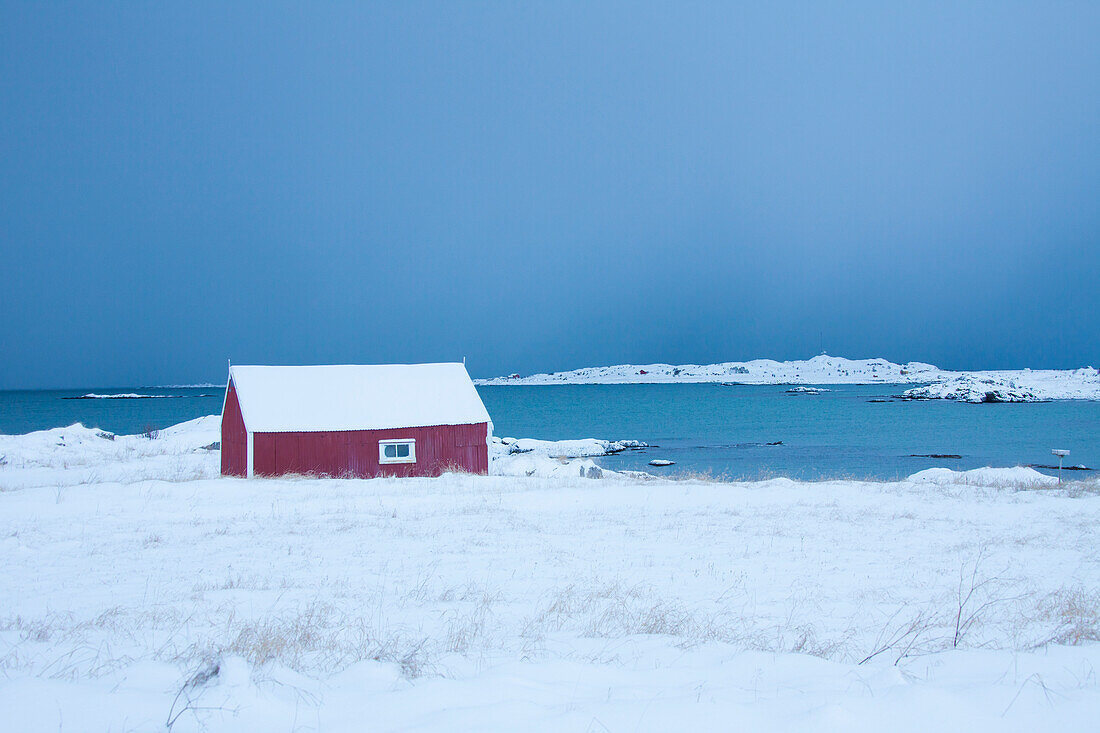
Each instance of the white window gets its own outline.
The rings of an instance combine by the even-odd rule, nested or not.
[[[379,464],[393,464],[416,463],[415,439],[400,439],[398,440],[387,440],[379,441]]]

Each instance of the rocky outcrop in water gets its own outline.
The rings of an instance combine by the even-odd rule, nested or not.
[[[906,390],[901,396],[903,399],[916,400],[944,399],[970,403],[1005,403],[1038,402],[1044,400],[1035,391],[1018,385],[1015,381],[964,376],[946,381]]]

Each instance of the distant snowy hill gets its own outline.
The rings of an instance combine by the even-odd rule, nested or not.
[[[882,359],[855,360],[825,355],[820,355],[807,360],[780,362],[767,359],[706,365],[680,365],[658,364],[591,367],[557,373],[505,377],[477,380],[479,384],[614,384],[637,383],[717,383],[725,382],[743,384],[859,384],[882,383],[925,383],[941,379],[946,373],[931,364],[912,362],[902,365]]]
[[[1100,373],[1092,367],[1073,370],[1016,370],[965,372],[943,370],[931,364],[916,362],[897,364],[884,359],[857,359],[820,355],[807,360],[781,362],[765,359],[704,365],[680,365],[658,364],[591,367],[568,371],[525,376],[515,375],[475,380],[478,385],[623,384],[680,383],[777,384],[904,384],[929,385],[906,390],[903,396],[909,399],[947,399],[968,402],[1022,402],[1058,399],[1100,399]]]

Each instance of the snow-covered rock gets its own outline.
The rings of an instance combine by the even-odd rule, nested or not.
[[[490,474],[500,476],[518,476],[550,478],[600,478],[617,476],[616,472],[600,468],[589,458],[566,459],[562,458],[553,458],[543,454],[531,454],[504,455],[490,462]]]
[[[1100,399],[1100,375],[1091,368],[1064,371],[1044,370],[1039,371],[985,372],[964,373],[929,385],[908,389],[901,396],[907,399],[943,399],[974,403],[1007,402],[1031,402],[1064,399]]]
[[[1014,380],[1005,380],[992,377],[983,378],[968,375],[946,381],[906,390],[901,396],[906,399],[919,400],[942,399],[973,403],[998,403],[1035,402],[1044,400],[1034,390],[1018,386]]]
[[[552,441],[524,438],[494,437],[489,447],[490,473],[497,475],[542,476],[579,476],[593,478],[616,475],[614,472],[599,468],[592,460],[581,460],[647,447],[646,443],[636,440],[611,441],[592,438],[585,439]]]
[[[611,441],[592,438],[568,440],[551,441],[527,438],[518,439],[512,438],[494,438],[493,443],[501,447],[492,452],[511,454],[532,453],[558,458],[562,457],[569,458],[601,456],[647,447],[646,443],[636,440]]]

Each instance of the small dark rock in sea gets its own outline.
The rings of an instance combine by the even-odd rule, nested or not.
[[[771,446],[776,446],[783,445],[783,441],[776,441],[772,442],[769,442],[764,445]]]
[[[956,454],[910,454],[910,457],[928,458],[937,459],[961,459],[963,456]]]
[[[866,400],[869,403],[883,403],[890,402],[890,400],[883,398],[874,398]]]
[[[1073,466],[1063,466],[1061,470],[1072,471],[1092,471],[1094,469],[1081,465],[1075,465]],[[1038,469],[1057,470],[1060,468],[1054,465],[1034,464],[1028,464],[1028,467]]]

